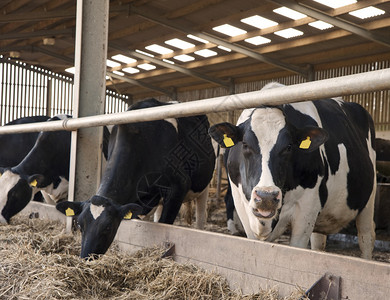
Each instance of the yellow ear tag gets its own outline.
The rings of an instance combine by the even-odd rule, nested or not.
[[[34,180],[31,182],[30,181],[30,186],[35,187],[37,186],[37,180],[36,179]]]
[[[308,149],[310,147],[311,143],[310,137],[309,136],[305,138],[307,139],[305,140],[303,140],[300,145],[299,148],[304,149]]]
[[[130,220],[132,216],[132,212],[130,210],[124,217],[124,219],[129,220]]]
[[[68,208],[65,210],[66,216],[74,216],[75,214],[73,209],[69,208]]]
[[[229,137],[228,138],[227,134],[224,134],[224,138],[223,140],[226,147],[230,147],[234,146],[234,144],[233,140]]]

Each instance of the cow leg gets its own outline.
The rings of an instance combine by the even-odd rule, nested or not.
[[[307,195],[299,200],[299,203],[292,203],[291,209],[288,211],[284,211],[290,216],[291,224],[291,234],[290,245],[296,247],[303,248],[307,248],[311,234],[313,233],[314,227],[319,213],[321,209],[321,204],[318,193],[318,189],[312,189],[310,194],[307,190]],[[285,217],[281,217],[281,219],[285,219]],[[277,223],[276,227],[279,225]]]
[[[310,239],[311,245],[311,249],[316,250],[324,251],[326,246],[326,244],[327,236],[323,234],[313,232],[311,235]]]
[[[48,204],[55,205],[56,203],[56,201],[55,201],[51,198],[49,194],[42,190],[40,191],[44,199],[44,202]]]
[[[230,233],[234,235],[238,233],[238,231],[235,224],[234,215],[235,210],[230,183],[228,183],[228,187],[224,200],[226,206],[227,226],[228,229]]]
[[[196,199],[196,228],[200,229],[204,229],[204,226],[206,222],[207,216],[207,202],[208,198],[209,186],[207,186]]]
[[[179,212],[181,206],[185,197],[186,193],[179,185],[175,186],[171,186],[171,191],[168,196],[164,198],[163,202],[163,206],[161,216],[159,222],[169,224],[173,224]]]
[[[156,211],[155,209],[153,216],[153,220],[154,222],[158,222],[161,216],[163,207],[162,204],[160,204],[156,207]]]
[[[358,233],[358,240],[362,258],[368,259],[372,259],[372,252],[374,247],[375,239],[375,230],[374,215],[374,211],[376,188],[376,181],[374,181],[374,185],[372,193],[368,202],[366,206],[360,213],[356,218],[356,225]]]

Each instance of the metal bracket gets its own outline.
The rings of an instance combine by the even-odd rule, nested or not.
[[[311,300],[341,300],[340,291],[340,277],[336,276],[326,273],[306,291],[305,295]],[[301,299],[307,299],[302,297]]]
[[[163,246],[166,250],[162,256],[161,257],[161,258],[165,258],[172,257],[174,253],[175,249],[175,244],[168,241],[163,243]]]

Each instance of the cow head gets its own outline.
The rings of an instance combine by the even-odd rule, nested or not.
[[[82,233],[82,239],[81,258],[87,258],[91,255],[95,255],[104,254],[112,243],[122,219],[132,219],[142,212],[142,207],[132,203],[123,205],[117,204],[110,199],[96,195],[87,201],[83,202],[71,202],[67,201],[56,204],[56,207],[60,212],[68,216],[75,216],[79,227]]]
[[[281,109],[274,107],[266,107],[253,110],[251,116],[243,123],[238,126],[227,123],[223,123],[212,126],[209,131],[212,138],[225,148],[230,148],[228,164],[229,177],[237,187],[241,185],[240,195],[247,201],[246,212],[252,230],[258,238],[263,238],[270,233],[272,220],[278,218],[278,212],[282,205],[283,193],[294,185],[294,174],[293,169],[296,163],[297,158],[310,160],[310,154],[326,141],[328,136],[324,130],[315,126],[297,128],[287,121]]]
[[[18,213],[30,202],[37,191],[29,185],[27,178],[13,172],[9,169],[0,168],[0,223],[6,224],[9,223],[11,217],[12,217]]]

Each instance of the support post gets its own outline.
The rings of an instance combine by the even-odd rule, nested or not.
[[[106,63],[108,43],[109,5],[109,0],[95,1],[77,0],[76,28],[75,78],[74,87],[74,117],[83,117],[104,114],[105,90]],[[84,128],[72,132],[72,142],[70,176],[69,195],[70,200],[79,201],[85,201],[95,194],[100,181],[101,169],[103,127],[96,127],[94,128]]]

